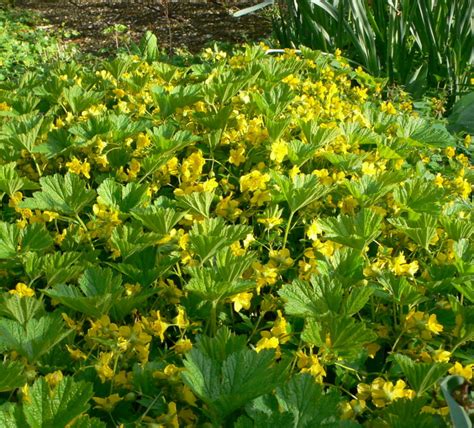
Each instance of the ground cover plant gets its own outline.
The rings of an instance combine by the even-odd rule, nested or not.
[[[39,16],[28,12],[6,9],[2,9],[0,3],[0,81],[21,76],[26,70],[36,70],[40,67],[44,67],[48,63],[56,61],[68,61],[78,53],[73,45],[65,43],[63,39],[69,35],[68,31],[57,29],[54,33],[40,26],[45,24]]]
[[[472,211],[472,148],[469,134],[450,134],[443,124],[417,114],[409,97],[400,90],[386,100],[382,81],[349,66],[344,58],[303,50],[301,57],[290,51],[273,59],[260,47],[249,47],[233,55],[214,50],[204,51],[201,62],[185,68],[155,61],[159,52],[150,34],[136,56],[120,56],[91,69],[72,62],[59,64],[46,72],[25,73],[20,80],[0,85],[0,263],[2,282],[0,313],[0,420],[2,426],[41,427],[167,426],[304,427],[407,426],[449,426],[449,404],[467,425],[472,407],[472,341],[474,337]]]

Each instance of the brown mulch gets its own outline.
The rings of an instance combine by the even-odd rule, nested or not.
[[[179,0],[174,2],[163,0],[31,0],[17,0],[17,7],[35,11],[48,20],[54,28],[67,28],[77,33],[72,39],[84,52],[99,53],[106,48],[113,48],[117,42],[112,34],[104,35],[103,30],[116,24],[124,25],[128,27],[121,44],[128,38],[137,42],[146,30],[151,30],[157,35],[160,45],[171,52],[178,48],[183,48],[196,52],[215,41],[234,43],[253,42],[269,37],[271,33],[271,22],[267,14],[261,12],[236,19],[230,14],[247,6],[258,4],[261,0],[247,1],[227,1],[223,0],[205,1],[193,1]]]

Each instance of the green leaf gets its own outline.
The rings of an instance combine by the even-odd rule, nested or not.
[[[389,222],[408,236],[416,243],[429,252],[429,245],[437,233],[437,220],[436,218],[425,213],[422,213],[418,219],[414,220],[408,220],[402,217],[388,219]]]
[[[448,363],[419,363],[415,362],[410,358],[401,354],[394,355],[394,360],[397,362],[412,388],[416,391],[417,395],[420,396],[426,391],[430,389],[447,371],[452,366]]]
[[[141,38],[139,46],[139,51],[141,56],[149,63],[153,62],[158,60],[159,55],[158,42],[157,37],[150,31],[146,31],[145,35]]]
[[[79,287],[64,284],[58,285],[49,290],[44,290],[44,293],[50,297],[57,300],[62,304],[74,310],[95,318],[99,318],[103,315],[108,313],[116,301],[122,294],[123,290],[121,286],[122,282],[120,275],[114,276],[112,270],[105,268],[95,267],[87,269],[79,280]]]
[[[472,240],[462,239],[455,242],[453,246],[455,259],[455,265],[460,274],[465,275],[470,275],[474,274],[474,246]]]
[[[0,191],[1,191],[11,196],[16,192],[26,187],[32,187],[33,183],[26,179],[18,175],[17,166],[16,162],[12,162],[4,165],[0,165]]]
[[[312,320],[307,321],[301,337],[306,343],[324,348],[342,357],[350,357],[359,353],[363,345],[370,343],[376,340],[377,336],[372,330],[367,328],[365,323],[356,321],[352,318],[345,316],[339,316],[331,314],[318,321]]]
[[[275,193],[282,194],[287,202],[292,213],[294,213],[321,198],[328,193],[331,189],[330,187],[321,185],[317,177],[313,175],[298,174],[293,179],[277,173],[272,173],[272,177],[276,185]]]
[[[38,223],[34,223],[27,226],[21,233],[22,237],[20,245],[21,247],[21,251],[24,252],[30,251],[33,252],[44,252],[53,247],[54,241],[50,234],[44,225]]]
[[[360,178],[355,179],[354,176],[351,181],[346,181],[346,186],[353,197],[363,206],[367,207],[375,204],[384,196],[389,192],[403,179],[403,175],[398,172],[385,172],[374,176],[364,175]]]
[[[258,109],[265,116],[271,119],[279,116],[286,108],[295,96],[289,86],[279,84],[281,85],[275,85],[261,94],[256,92],[252,93],[252,98]]]
[[[51,351],[53,347],[63,340],[71,331],[64,331],[64,323],[61,317],[56,314],[47,314],[38,319],[29,319],[25,326],[15,320],[0,319],[0,349],[17,352],[28,359],[32,363],[37,361],[43,355]]]
[[[474,135],[474,91],[461,98],[454,106],[451,114],[448,119],[449,121],[449,127],[448,127],[451,132],[458,132],[463,131],[469,134]]]
[[[119,250],[121,257],[125,260],[134,254],[143,250],[148,247],[157,243],[157,236],[151,233],[144,233],[142,229],[137,225],[132,225],[126,224],[116,226],[112,233],[110,240],[115,248]]]
[[[80,86],[76,84],[63,90],[63,97],[66,105],[70,106],[72,111],[76,116],[93,105],[99,103],[103,96],[103,94],[89,90],[85,90]]]
[[[333,390],[330,392],[324,393],[322,386],[316,383],[310,374],[294,375],[286,385],[277,389],[276,394],[280,409],[291,414],[292,413],[294,422],[291,426],[296,428],[325,427],[339,427],[340,412],[340,404],[341,398],[339,394]],[[359,426],[355,424],[351,426]]]
[[[46,255],[40,258],[40,264],[46,277],[48,286],[53,286],[57,284],[67,282],[78,276],[84,269],[86,264],[84,254],[79,252],[54,252],[56,253]]]
[[[449,407],[451,420],[454,428],[472,428],[472,423],[470,418],[466,411],[453,397],[453,392],[458,389],[463,385],[465,385],[466,381],[462,376],[447,376],[440,384],[443,395]]]
[[[384,420],[387,421],[391,428],[403,428],[407,427],[407,421],[410,421],[412,427],[431,428],[438,425],[433,415],[422,412],[422,408],[426,404],[426,400],[422,397],[417,397],[412,399],[402,398],[394,401],[387,406],[384,410]]]
[[[190,268],[191,278],[186,285],[186,289],[199,295],[204,300],[211,301],[219,301],[231,296],[248,290],[255,287],[255,282],[241,279],[242,274],[249,268],[254,260],[254,254],[248,253],[243,256],[235,257],[230,249],[226,248],[215,253],[215,256],[210,260],[209,267],[196,267]]]
[[[61,380],[56,387],[50,388],[47,382],[42,378],[37,380],[31,388],[29,394],[30,400],[23,405],[23,409],[26,420],[31,428],[50,428],[63,427],[88,410],[90,406],[87,402],[92,398],[93,390],[91,383],[80,382],[76,382],[70,377],[66,377]]]
[[[439,220],[449,238],[455,241],[458,241],[462,239],[467,239],[468,241],[474,232],[474,222],[470,219],[450,218],[446,216],[442,216]]]
[[[23,208],[48,210],[69,215],[77,215],[90,203],[95,199],[95,190],[87,190],[85,182],[76,175],[68,173],[66,175],[56,174],[52,176],[42,177],[40,180],[41,192],[35,192],[32,198],[28,198],[19,204]]]
[[[441,205],[445,202],[445,194],[444,190],[433,185],[433,182],[418,177],[413,179],[410,179],[395,188],[393,192],[393,196],[396,203],[400,205],[403,210],[419,213],[425,213],[433,215],[439,214]]]
[[[0,146],[10,147],[10,156],[8,156],[8,160],[15,160],[19,158],[20,152],[22,149],[32,153],[39,136],[41,134],[42,128],[47,121],[44,121],[44,117],[41,115],[29,114],[18,117],[11,121],[6,123],[3,127],[3,136],[0,132]]]
[[[242,407],[251,400],[272,390],[281,383],[286,375],[286,369],[280,364],[275,364],[274,351],[264,351],[257,353],[249,349],[235,349],[235,341],[226,335],[219,335],[212,339],[208,339],[204,348],[199,339],[191,351],[187,353],[184,363],[186,369],[182,374],[183,380],[201,400],[205,402],[214,420],[222,422],[228,415]],[[214,347],[225,350],[218,360],[215,357]],[[229,348],[223,340],[230,340],[232,344]]]
[[[31,224],[22,229],[21,229],[15,224],[0,222],[0,259],[7,259],[16,257],[20,253],[25,253],[29,251],[34,252],[43,252],[51,248],[54,242],[51,236],[43,224],[35,223]]]
[[[300,122],[299,124],[305,140],[307,144],[315,150],[323,147],[329,144],[340,134],[340,130],[337,128],[324,128],[319,126],[318,121],[314,120],[306,122]]]
[[[190,238],[190,246],[193,252],[197,254],[201,260],[202,265],[210,258],[215,255],[217,251],[233,243],[238,240],[243,239],[252,231],[252,228],[244,225],[226,225],[224,220],[220,217],[206,220],[200,223],[195,222],[189,234]]]
[[[193,193],[186,195],[181,196],[177,198],[177,205],[185,210],[189,210],[192,214],[196,215],[200,215],[208,219],[210,218],[210,208],[214,198],[215,192],[193,192]]]
[[[285,302],[285,310],[288,314],[304,318],[310,317],[317,318],[329,312],[335,314],[348,315],[352,315],[360,311],[365,305],[370,297],[373,293],[373,289],[367,286],[359,287],[354,287],[345,289],[341,283],[333,278],[325,275],[315,275],[311,277],[310,283],[297,279],[290,284],[282,287],[278,293]]]
[[[145,208],[135,208],[130,214],[144,226],[161,236],[166,236],[178,222],[182,219],[186,212],[178,212],[171,208],[165,208],[154,205],[152,205]]]
[[[9,403],[7,402],[0,406],[0,425],[4,428],[13,428],[26,427],[28,426],[23,414],[22,409],[18,404]]]
[[[39,300],[33,297],[21,297],[15,294],[8,293],[3,295],[0,299],[0,315],[13,319],[24,325],[38,314],[44,311],[43,303]]]
[[[19,362],[10,362],[4,361],[0,363],[0,392],[4,392],[11,391],[22,386],[26,383],[27,379],[26,375],[24,372],[24,365]]]
[[[385,272],[377,278],[378,281],[382,286],[390,295],[394,302],[401,305],[413,305],[418,303],[425,298],[416,287],[408,282],[407,277],[397,276],[390,272]]]
[[[9,259],[15,257],[17,254],[17,246],[19,239],[21,233],[19,228],[14,224],[4,222],[0,222],[0,259]]]
[[[399,126],[397,132],[397,136],[403,139],[416,147],[424,147],[427,145],[439,148],[444,148],[451,145],[455,145],[456,141],[454,137],[450,134],[444,125],[440,124],[434,124],[422,118],[416,118],[412,116],[401,116],[398,120]]]
[[[166,277],[169,271],[179,260],[178,256],[169,254],[169,252],[163,252],[163,247],[148,247],[134,254],[127,259],[126,263],[109,263],[110,266],[128,277],[128,282],[137,283],[147,287],[153,283],[157,279]]]
[[[360,251],[363,251],[366,247],[369,244],[379,236],[381,232],[381,224],[384,217],[368,209],[361,209],[356,216],[340,215],[336,218],[327,218],[318,220],[318,224],[325,233],[325,237],[333,241]]]
[[[140,185],[136,183],[128,183],[125,187],[111,178],[106,178],[97,189],[98,198],[97,199],[98,203],[102,204],[110,208],[116,209],[123,213],[127,213],[136,207],[141,206],[148,198],[147,193],[147,185],[144,184]]]
[[[105,422],[104,422],[99,419],[94,417],[90,417],[89,415],[83,415],[73,421],[71,426],[69,427],[74,428],[106,428],[106,426]]]

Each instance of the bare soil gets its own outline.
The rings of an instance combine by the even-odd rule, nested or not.
[[[232,13],[247,6],[258,4],[261,0],[247,1],[202,1],[130,0],[17,0],[17,7],[32,10],[38,13],[50,23],[54,29],[66,28],[74,31],[73,42],[79,45],[84,52],[99,53],[115,46],[117,41],[114,34],[104,35],[104,30],[117,24],[127,26],[126,32],[118,36],[119,44],[124,43],[127,38],[137,42],[147,29],[153,31],[157,36],[161,46],[172,52],[178,48],[183,48],[195,53],[215,41],[232,43],[253,42],[269,37],[271,33],[271,23],[267,14],[260,12],[238,18],[233,18]]]

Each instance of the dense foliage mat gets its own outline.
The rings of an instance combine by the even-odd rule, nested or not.
[[[403,91],[384,101],[382,82],[348,66],[344,59],[307,50],[300,57],[290,52],[272,59],[256,46],[233,55],[208,50],[200,63],[183,68],[154,61],[158,52],[154,43],[142,43],[140,56],[118,57],[93,70],[66,62],[43,73],[27,73],[16,83],[4,83],[0,92],[0,263],[2,282],[0,313],[0,425],[30,427],[164,426],[215,426],[260,427],[445,426],[449,421],[447,400],[468,418],[474,329],[472,204],[469,200],[472,180],[470,135],[452,136],[441,123],[419,116]],[[450,373],[453,378],[441,390],[440,381]]]
[[[27,70],[36,70],[44,68],[46,64],[57,61],[68,61],[77,54],[76,48],[71,44],[65,43],[63,39],[68,36],[68,32],[63,30],[54,32],[48,30],[47,25],[36,15],[17,10],[2,9],[0,4],[0,81],[20,76]]]

